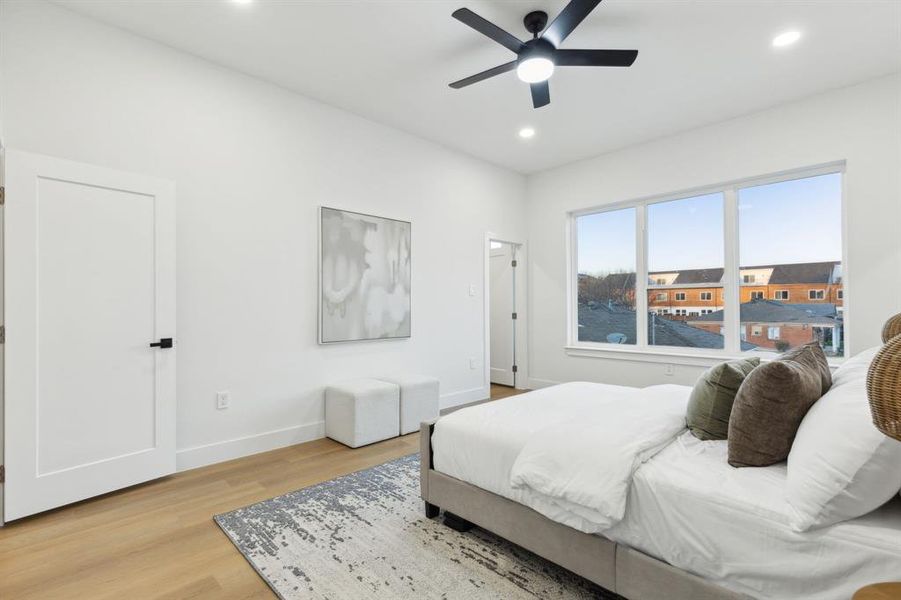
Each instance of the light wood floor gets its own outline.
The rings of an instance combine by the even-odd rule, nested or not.
[[[417,433],[352,450],[327,438],[186,472],[14,522],[0,529],[0,600],[44,600],[243,599],[276,597],[212,521],[213,515],[221,513],[388,461],[417,451],[420,445]],[[510,396],[520,391],[492,385],[492,399]]]
[[[491,384],[491,400],[495,400],[504,398],[518,394],[523,393],[523,390],[519,390],[512,387],[504,386],[495,384]]]

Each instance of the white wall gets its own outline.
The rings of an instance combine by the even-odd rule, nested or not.
[[[178,272],[178,443],[182,467],[322,436],[323,385],[334,381],[395,371],[425,372],[439,376],[445,406],[484,398],[484,239],[487,231],[515,240],[526,231],[521,206],[526,191],[523,177],[82,17],[43,2],[3,2],[0,36],[2,133],[4,146],[168,178],[177,182]],[[319,347],[316,343],[317,257],[317,208],[320,203],[413,221],[413,338],[408,340]],[[231,390],[233,400],[228,411],[215,410],[215,391]],[[480,291],[474,298],[467,293],[471,283]]]
[[[673,376],[664,376],[664,366],[636,361],[567,355],[566,351],[566,260],[564,231],[567,211],[656,195],[846,159],[846,302],[848,310],[847,346],[851,354],[879,343],[880,328],[887,317],[901,310],[901,238],[898,227],[901,217],[901,76],[896,75],[820,95],[741,118],[669,137],[534,175],[528,179],[528,232],[530,247],[530,377],[532,386],[571,380],[588,380],[633,385],[660,383],[693,383],[703,367],[677,364]]]

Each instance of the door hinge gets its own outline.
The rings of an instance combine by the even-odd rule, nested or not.
[[[511,266],[514,268],[518,267],[517,266],[517,260],[514,259],[513,261],[512,259]]]
[[[0,483],[4,483],[5,481],[5,465],[0,465]]]
[[[5,344],[5,326],[0,325],[0,344]]]
[[[517,365],[513,365],[512,368],[512,372],[515,373],[519,370],[518,369]]]
[[[515,320],[519,317],[518,316],[516,312],[513,312],[512,315],[512,319]]]
[[[5,188],[4,186],[0,186],[0,205],[4,205],[5,203]]]

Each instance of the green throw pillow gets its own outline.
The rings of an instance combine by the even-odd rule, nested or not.
[[[735,396],[744,380],[761,361],[758,357],[724,362],[709,368],[697,381],[689,399],[686,416],[686,422],[693,435],[702,440],[727,440],[729,421]]]

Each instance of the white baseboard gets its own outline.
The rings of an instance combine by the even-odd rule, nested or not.
[[[490,397],[490,388],[484,387],[479,387],[441,395],[439,405],[441,410],[486,399]]]
[[[530,378],[528,388],[531,389],[538,389],[552,386],[557,385],[561,383],[556,381],[538,378]]]
[[[247,456],[318,439],[325,437],[325,425],[323,421],[286,428],[219,442],[177,450],[176,456],[176,467],[178,472],[210,465]],[[441,395],[439,405],[442,410],[486,399],[490,396],[489,388],[480,387]]]
[[[322,438],[325,434],[324,420],[312,423],[305,424],[224,441],[178,450],[176,454],[176,467],[179,472],[230,460]]]

